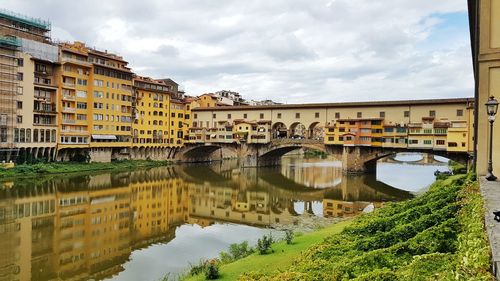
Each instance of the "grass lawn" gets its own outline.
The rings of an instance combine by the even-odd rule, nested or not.
[[[349,225],[351,221],[345,221],[332,225],[314,232],[308,233],[295,237],[292,245],[288,245],[283,241],[272,245],[273,252],[266,255],[260,255],[255,253],[247,257],[225,265],[221,266],[220,271],[222,277],[216,280],[237,280],[242,273],[249,272],[272,273],[273,271],[286,269],[291,266],[296,257],[300,256],[301,252],[307,249],[317,243],[322,242],[324,238],[334,234],[339,233],[343,230],[345,226]],[[192,276],[185,279],[186,280],[205,280],[205,276],[203,275]]]

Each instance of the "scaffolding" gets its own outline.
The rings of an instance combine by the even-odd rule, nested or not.
[[[17,159],[18,150],[14,144],[14,129],[17,123],[16,100],[18,81],[17,73],[18,71],[18,60],[17,55],[21,44],[19,39],[11,37],[0,37],[0,161],[8,161]]]
[[[45,31],[50,31],[51,29],[51,23],[48,21],[37,18],[30,17],[4,9],[0,9],[0,17],[1,17],[14,21],[18,22],[38,28]]]

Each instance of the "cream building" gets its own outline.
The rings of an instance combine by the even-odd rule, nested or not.
[[[477,132],[476,130],[477,156],[477,173],[480,175],[485,175],[487,171],[488,156],[489,148],[489,123],[485,104],[490,96],[495,96],[497,100],[500,100],[500,1],[496,0],[469,0],[469,15],[470,21],[472,50],[476,88]],[[494,124],[493,147],[492,151],[493,157],[493,172],[500,175],[500,115],[497,114],[497,120]]]

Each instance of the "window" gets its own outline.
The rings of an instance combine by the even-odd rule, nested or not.
[[[260,113],[260,119],[264,119],[264,113]]]
[[[194,115],[194,119],[197,119],[198,117],[196,113]]]
[[[22,86],[18,86],[17,89],[17,93],[18,95],[22,95],[23,93],[23,87]]]
[[[76,92],[76,97],[81,98],[87,98],[87,93],[86,91],[82,91],[80,90]]]
[[[340,118],[340,112],[335,112],[335,118],[338,119]]]
[[[17,119],[17,123],[22,123],[23,121],[22,122],[23,119],[21,115],[18,115],[16,119]]]
[[[383,111],[379,113],[380,118],[385,118],[385,111],[384,113]]]
[[[410,118],[410,111],[404,111],[404,117],[408,118],[409,116]]]
[[[463,116],[464,113],[462,109],[458,109],[457,112],[457,116],[460,116],[458,117]]]
[[[247,114],[245,113],[243,116],[244,120],[245,119],[247,118]]]
[[[432,140],[425,140],[422,142],[426,145],[432,145]]]
[[[300,118],[300,113],[296,113],[295,116],[295,118]]]
[[[77,108],[80,109],[87,109],[87,103],[83,102],[77,102]]]
[[[22,101],[17,101],[17,109],[22,109],[23,107]]]
[[[424,134],[432,134],[432,129],[424,129],[423,133],[424,131]]]
[[[24,61],[23,58],[18,58],[17,61],[17,65],[22,67],[24,65]]]
[[[78,78],[77,80],[77,84],[80,85],[85,86],[87,85],[87,81],[86,79],[82,79]]]
[[[103,87],[104,83],[104,81],[102,80],[95,79],[94,82],[94,86]]]
[[[410,139],[410,144],[418,144],[418,140],[414,139],[412,139],[411,141]]]
[[[434,110],[430,110],[429,113],[430,118],[431,117],[435,117],[436,115],[436,111]]]
[[[231,119],[231,114],[227,114],[227,119]]]
[[[216,118],[216,114],[214,112],[213,116],[214,120]]]
[[[277,118],[280,119],[282,118],[282,114],[281,113],[277,113]]]
[[[357,118],[362,118],[362,112],[357,112]]]
[[[436,140],[436,145],[445,145],[445,140]]]
[[[17,74],[17,80],[19,81],[23,81],[23,73],[19,72]]]
[[[320,117],[320,113],[318,112],[315,113],[315,118],[319,118]]]

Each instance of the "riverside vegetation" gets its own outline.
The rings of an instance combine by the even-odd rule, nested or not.
[[[291,246],[283,242],[271,245],[272,250],[265,255],[253,253],[244,258],[225,263],[219,262],[218,279],[223,280],[358,280],[374,281],[381,280],[494,280],[490,270],[490,251],[483,225],[483,202],[479,192],[478,184],[473,175],[457,175],[436,181],[425,194],[408,201],[388,204],[372,213],[363,215],[350,221],[345,221],[315,232],[297,236]],[[204,280],[204,276],[196,275],[184,278],[188,280]]]
[[[166,161],[136,160],[123,160],[121,161],[114,161],[110,163],[93,163],[71,162],[49,162],[51,163],[42,162],[31,164],[23,164],[17,165],[13,168],[8,169],[0,167],[0,180],[4,179],[26,177],[35,177],[41,175],[66,173],[83,172],[107,170],[109,171],[116,170],[127,170],[141,168],[156,167],[168,165],[171,162]]]

